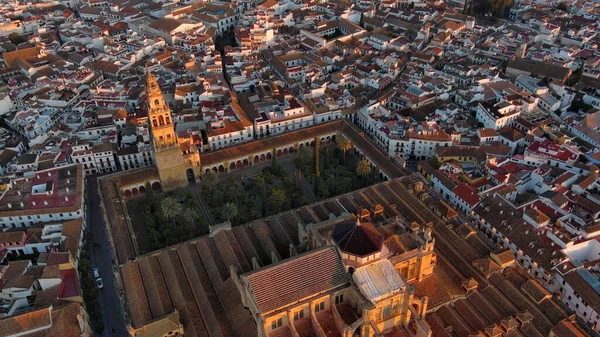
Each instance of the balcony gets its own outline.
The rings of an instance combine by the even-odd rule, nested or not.
[[[335,320],[333,312],[328,310],[324,310],[315,314],[317,321],[325,336],[332,337],[341,337],[338,327]],[[337,322],[341,323],[343,322],[339,322],[339,317]]]
[[[336,306],[337,312],[338,310],[339,315],[345,324],[349,326],[351,325],[359,319],[359,317],[356,312],[356,311],[353,307],[346,303],[341,303]]]
[[[288,326],[284,326],[275,330],[269,334],[269,337],[293,337],[293,336],[292,332]]]

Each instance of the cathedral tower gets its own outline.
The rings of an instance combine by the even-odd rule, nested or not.
[[[159,173],[162,187],[166,190],[173,188],[187,185],[187,168],[174,126],[170,109],[166,102],[154,75],[148,71],[146,88],[148,115],[153,145],[155,162]]]

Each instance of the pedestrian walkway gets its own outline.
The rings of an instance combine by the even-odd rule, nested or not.
[[[206,222],[209,226],[215,226],[216,222],[205,202],[200,192],[194,191],[194,195],[199,205],[200,209],[199,209]]]

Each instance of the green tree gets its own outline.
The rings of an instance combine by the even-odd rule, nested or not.
[[[330,151],[329,149],[325,149],[324,153],[324,157],[323,166],[325,170],[329,170],[331,166],[330,163]]]
[[[221,203],[225,197],[223,190],[221,188],[217,188],[213,190],[211,194],[212,198],[214,204],[217,205],[221,204]]]
[[[215,188],[219,181],[219,179],[217,175],[214,171],[210,170],[204,176],[204,184],[210,189],[211,189]]]
[[[371,173],[371,165],[367,160],[363,159],[357,164],[356,171],[356,172],[359,176],[364,177]]]
[[[568,6],[563,2],[562,2],[557,5],[557,9],[564,11],[568,11]]]
[[[233,201],[238,205],[241,200],[245,194],[245,192],[241,185],[233,184],[234,185],[230,185],[227,192],[228,198]]]
[[[262,192],[266,184],[264,177],[262,175],[260,176],[256,176],[258,177],[254,178],[254,185],[257,189],[258,191]]]
[[[174,198],[180,203],[187,199],[189,192],[187,189],[180,187],[178,187],[169,192],[169,195]]]
[[[309,148],[305,146],[301,146],[298,151],[298,159],[301,165],[301,166],[305,167],[309,164],[312,159],[312,153]]]
[[[15,32],[8,34],[8,36],[10,41],[16,45],[18,45],[27,41],[28,40]]]
[[[513,0],[488,0],[488,2],[492,10],[496,15],[496,16],[500,18],[504,16],[506,7],[511,5],[512,1]]]
[[[155,205],[154,204],[154,193],[152,189],[152,187],[149,181],[148,180],[145,184],[146,194],[145,199],[147,204],[151,206]]]
[[[269,203],[275,213],[278,213],[283,210],[284,207],[287,201],[287,196],[284,190],[281,189],[276,187],[271,192],[269,199]]]
[[[277,174],[278,165],[277,161],[276,150],[274,147],[272,150],[272,158],[271,169],[273,173],[273,174]]]
[[[236,217],[238,213],[238,209],[236,205],[232,203],[226,203],[222,206],[221,211],[221,216],[229,221],[231,220],[231,219]]]
[[[465,3],[463,7],[462,14],[466,14],[464,15],[468,14],[469,2],[468,0],[466,1],[465,2]]]
[[[198,208],[194,207],[188,207],[181,213],[181,217],[186,221],[191,224],[194,224],[201,219],[201,216],[199,211]]]
[[[315,166],[315,175],[318,177],[320,177],[319,157],[319,144],[320,142],[318,138],[316,136],[314,140],[315,144],[314,150]]]
[[[174,219],[181,213],[182,209],[182,205],[173,197],[167,197],[160,201],[158,210],[161,215],[165,218],[170,219],[174,224]]]
[[[350,150],[352,148],[352,144],[351,143],[347,138],[343,137],[342,137],[338,139],[337,145],[340,151],[342,151],[343,155],[344,164],[345,164],[346,152]]]

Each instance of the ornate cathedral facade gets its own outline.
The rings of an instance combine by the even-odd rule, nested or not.
[[[152,140],[155,161],[160,177],[162,188],[168,190],[177,187],[185,186],[189,183],[194,181],[200,176],[200,161],[199,152],[195,144],[185,141],[180,141],[176,133],[170,109],[167,103],[154,75],[148,71],[146,89],[148,116]]]

